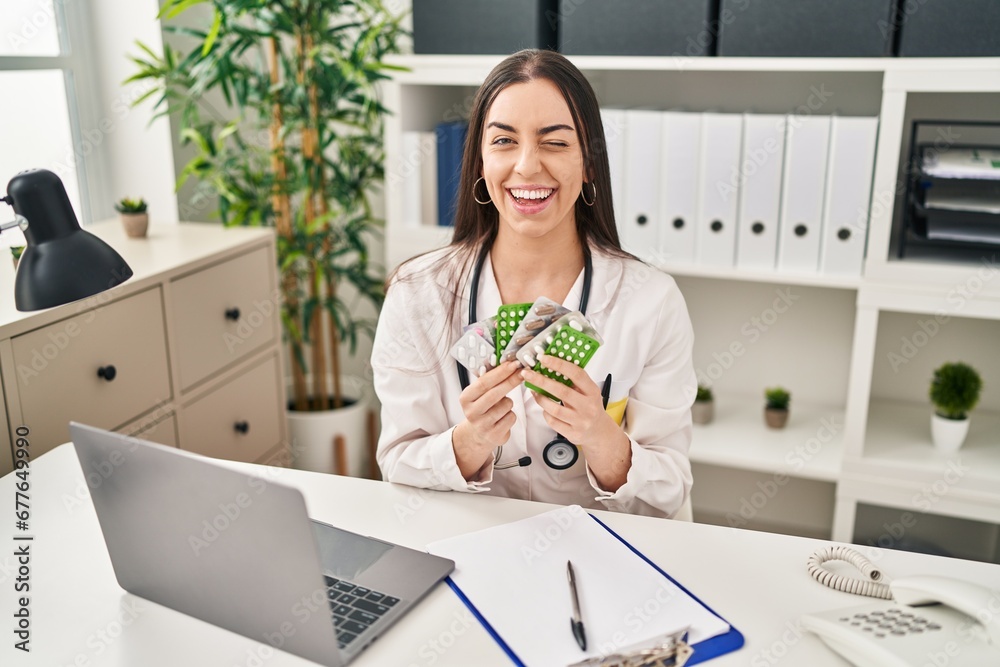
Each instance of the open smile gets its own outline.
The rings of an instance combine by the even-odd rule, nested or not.
[[[535,214],[545,209],[552,199],[552,195],[555,193],[556,189],[550,188],[533,188],[529,189],[519,188],[508,188],[507,192],[513,203],[514,208],[519,212],[525,214]]]
[[[508,190],[514,198],[520,202],[531,200],[534,201],[547,199],[554,191],[554,189],[523,189],[513,188]]]

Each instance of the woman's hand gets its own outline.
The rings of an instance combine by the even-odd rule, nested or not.
[[[583,369],[570,361],[549,355],[543,355],[538,358],[543,367],[561,374],[571,381],[573,386],[569,387],[540,373],[527,369],[520,373],[522,378],[557,398],[559,402],[537,393],[533,397],[543,411],[545,420],[551,428],[582,449],[584,457],[602,488],[613,492],[625,483],[631,463],[631,443],[623,431],[605,409],[600,389]]]
[[[461,394],[459,398],[466,419],[455,428],[452,437],[452,442],[460,472],[466,480],[473,479],[493,455],[493,450],[507,442],[516,417],[512,410],[513,401],[506,395],[521,383],[521,377],[518,371],[521,367],[520,362],[508,361],[488,371],[471,383]]]

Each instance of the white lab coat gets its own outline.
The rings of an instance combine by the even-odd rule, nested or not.
[[[376,459],[388,481],[426,488],[471,492],[657,516],[673,516],[688,497],[692,482],[688,452],[692,435],[690,411],[697,387],[692,361],[693,333],[685,302],[672,277],[639,261],[615,258],[593,249],[593,277],[587,316],[604,341],[585,369],[600,388],[609,372],[613,375],[609,405],[627,397],[623,426],[631,441],[631,464],[626,483],[613,493],[602,489],[582,457],[569,470],[550,469],[542,460],[542,448],[555,436],[524,384],[510,392],[516,421],[502,452],[502,463],[530,455],[532,465],[493,471],[492,461],[472,483],[465,480],[457,468],[452,443],[452,429],[465,419],[459,400],[461,388],[454,359],[447,354],[467,323],[469,279],[454,285],[455,266],[438,250],[412,262],[390,288],[377,327],[372,356],[375,390],[382,403],[382,427]],[[502,302],[488,257],[481,273],[478,307],[479,320],[496,313]],[[582,271],[563,304],[574,311],[579,307],[583,278]],[[445,312],[455,289],[464,290],[454,312]]]

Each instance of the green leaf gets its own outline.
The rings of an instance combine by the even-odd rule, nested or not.
[[[202,56],[207,56],[218,37],[223,21],[223,14],[216,7],[214,14],[213,23],[206,38],[201,51]]]
[[[239,119],[236,119],[227,124],[219,133],[218,138],[219,141],[222,142],[227,138],[237,132],[238,128],[238,123]]]
[[[157,16],[158,20],[163,18],[172,19],[174,18],[192,6],[206,2],[208,0],[168,0],[161,9]]]
[[[150,47],[136,39],[135,44],[151,58],[153,62],[160,62],[160,57],[152,51]]]
[[[206,139],[199,130],[189,127],[181,130],[180,135],[183,144],[188,142],[192,142],[196,144],[199,150],[205,153],[211,154],[212,152]]]

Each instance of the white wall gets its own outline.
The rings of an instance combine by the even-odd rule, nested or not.
[[[174,189],[175,173],[169,123],[164,117],[149,123],[153,115],[153,102],[148,100],[134,109],[130,104],[150,86],[143,83],[122,84],[124,80],[136,72],[137,67],[127,57],[140,53],[135,41],[146,43],[154,52],[162,52],[162,33],[156,17],[159,7],[157,0],[104,0],[85,4],[91,37],[88,48],[94,69],[97,88],[86,100],[91,106],[90,120],[82,127],[83,135],[99,139],[99,168],[103,171],[104,195],[92,202],[94,220],[114,216],[113,202],[125,196],[141,196],[149,202],[151,218],[154,222],[177,222],[178,207]]]
[[[155,53],[162,53],[164,40],[173,44],[181,41],[174,35],[164,34],[156,16],[159,6],[158,0],[104,0],[86,3],[88,13],[86,18],[92,38],[88,45],[99,89],[89,99],[93,120],[83,130],[94,136],[100,131],[101,141],[95,166],[102,171],[103,197],[95,197],[93,217],[96,221],[114,215],[112,203],[123,196],[143,196],[149,203],[153,222],[175,222],[179,220],[205,221],[216,220],[212,213],[214,202],[191,204],[196,185],[190,182],[178,193],[174,191],[175,182],[191,153],[182,148],[168,119],[160,118],[149,124],[154,112],[152,99],[135,108],[131,108],[131,101],[140,96],[148,84],[121,84],[138,69],[127,57],[139,53],[136,40],[146,43]],[[344,359],[344,373],[369,378],[370,339],[361,339],[356,356]],[[183,22],[197,25],[204,21],[204,9],[196,7],[181,17]],[[394,12],[410,12],[411,0],[387,0],[386,5]],[[372,247],[372,256],[380,262],[385,252],[379,239]],[[382,216],[384,207],[381,193],[373,198],[376,215]],[[358,307],[365,318],[375,314],[369,306],[362,304]],[[344,297],[351,303],[351,292],[345,289]],[[220,98],[214,108],[223,109]],[[411,50],[407,42],[403,49]]]

